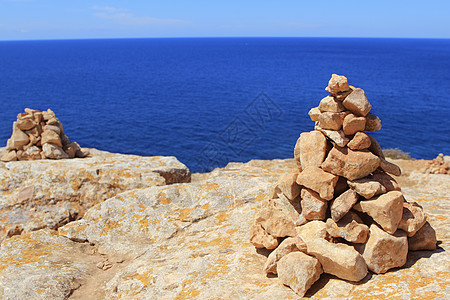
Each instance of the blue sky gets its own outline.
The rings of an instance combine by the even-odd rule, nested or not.
[[[108,1],[100,0],[0,0],[0,40],[58,39],[155,37],[211,37],[234,36],[281,36],[304,37],[394,37],[417,38],[450,38],[450,0],[379,0],[375,1],[297,0],[260,1],[230,0],[225,1],[187,0]]]

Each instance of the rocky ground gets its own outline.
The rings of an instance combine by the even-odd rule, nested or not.
[[[0,249],[0,299],[156,299],[298,299],[297,295],[275,277],[267,277],[262,269],[268,253],[257,249],[249,242],[249,228],[255,212],[281,174],[296,172],[297,166],[293,159],[265,161],[256,160],[246,163],[230,163],[227,167],[204,174],[192,174],[192,182],[179,183],[187,180],[187,169],[174,158],[146,158],[113,154],[95,155],[95,150],[92,158],[63,160],[45,167],[41,161],[27,162],[14,162],[0,165],[1,184],[0,205],[0,225],[10,224],[8,230],[3,229],[3,239]],[[404,171],[397,179],[407,200],[420,202],[437,234],[438,250],[410,252],[406,266],[380,275],[370,274],[357,284],[324,274],[305,295],[313,299],[329,298],[374,299],[401,299],[446,298],[450,291],[449,256],[450,244],[448,211],[450,207],[450,177],[446,175],[422,173],[427,161],[410,161],[394,160]],[[24,220],[31,223],[48,209],[50,216],[53,208],[58,203],[65,186],[69,196],[62,202],[82,206],[83,201],[93,201],[81,208],[88,210],[82,216],[55,226],[41,225],[25,226],[16,232],[12,229]],[[83,184],[72,184],[79,175],[72,175],[54,184],[54,179],[63,177],[60,172],[72,172],[81,165],[93,178],[86,175]],[[33,187],[33,196],[27,197],[27,189]],[[10,217],[20,215],[22,219]]]

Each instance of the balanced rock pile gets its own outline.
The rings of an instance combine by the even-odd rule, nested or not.
[[[425,170],[425,173],[430,174],[450,174],[450,156],[445,155],[441,152],[436,158],[431,161],[428,162],[428,165]]]
[[[2,161],[30,160],[47,159],[59,159],[79,157],[84,157],[87,155],[81,149],[77,142],[70,142],[68,137],[64,132],[63,126],[52,110],[40,111],[26,108],[24,113],[18,114],[17,119],[13,124],[13,132],[11,138],[8,139],[6,149],[8,152],[1,157]]]
[[[298,173],[282,175],[271,193],[271,199],[264,200],[250,231],[250,240],[256,247],[272,250],[263,269],[267,273],[278,274],[279,279],[302,297],[322,273],[332,274],[342,279],[355,282],[362,280],[370,271],[377,274],[386,272],[390,269],[403,266],[406,262],[408,250],[431,250],[436,248],[436,236],[434,230],[427,221],[421,206],[406,201],[396,181],[389,174],[399,176],[401,171],[399,167],[385,160],[380,147],[376,140],[363,131],[375,131],[381,128],[381,119],[370,113],[371,105],[362,89],[349,86],[346,77],[333,74],[326,90],[331,94],[321,100],[319,106],[309,112],[311,119],[316,122],[314,131],[301,133],[294,150],[294,155],[299,167]]]

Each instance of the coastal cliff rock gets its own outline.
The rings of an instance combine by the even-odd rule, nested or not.
[[[61,226],[82,216],[86,210],[95,205],[124,191],[154,186],[190,181],[190,173],[187,167],[181,163],[174,157],[144,157],[129,155],[116,154],[90,149],[91,155],[83,159],[77,158],[65,160],[14,161],[6,163],[0,162],[0,241],[12,236],[44,228],[56,229]]]
[[[295,159],[263,161],[256,160],[246,163],[230,163],[227,167],[203,174],[193,174],[193,183],[184,183],[165,186],[156,186],[124,192],[89,209],[83,219],[67,224],[56,231],[44,229],[13,237],[5,241],[0,248],[0,298],[7,299],[203,299],[221,298],[280,299],[296,298],[296,293],[281,284],[278,278],[265,275],[264,266],[270,251],[256,249],[248,240],[254,213],[270,192],[270,187],[278,181],[279,174],[294,173],[298,168]],[[448,293],[450,236],[447,229],[450,224],[448,217],[450,182],[445,175],[422,174],[422,161],[397,161],[391,161],[403,167],[403,175],[395,178],[401,185],[405,197],[420,204],[428,216],[428,221],[436,231],[439,247],[430,251],[410,251],[405,266],[393,272],[367,276],[362,284],[354,284],[324,273],[305,295],[312,299],[333,298],[444,298]]]

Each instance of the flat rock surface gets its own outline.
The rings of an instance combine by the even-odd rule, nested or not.
[[[55,229],[82,216],[87,209],[124,191],[179,182],[186,182],[190,180],[190,173],[187,167],[181,163],[174,157],[157,156],[153,157],[145,157],[110,153],[90,148],[91,157],[57,160],[19,161],[4,163],[0,161],[0,242],[6,238],[14,235],[44,228],[50,228]]]
[[[89,209],[84,219],[61,226],[58,236],[55,231],[43,230],[11,238],[0,249],[0,298],[5,299],[200,299],[298,299],[297,295],[273,276],[266,276],[263,268],[269,252],[256,249],[249,241],[249,231],[255,212],[282,174],[295,172],[297,168],[295,161],[291,160],[253,161],[246,163],[231,163],[227,167],[205,174],[194,174],[193,182],[164,186],[156,186],[122,193]],[[448,176],[417,173],[411,170],[404,173],[399,181],[407,201],[415,201],[422,205],[430,223],[435,228],[439,244],[437,250],[410,252],[405,266],[380,275],[369,274],[359,283],[352,283],[324,273],[305,295],[313,299],[329,298],[376,299],[445,298],[450,292],[449,256],[450,242],[448,212],[450,208],[450,180]],[[50,273],[62,284],[43,283]],[[106,260],[111,268],[99,269],[97,264]],[[24,278],[33,277],[41,279],[24,283]],[[41,294],[43,288],[48,290]]]

